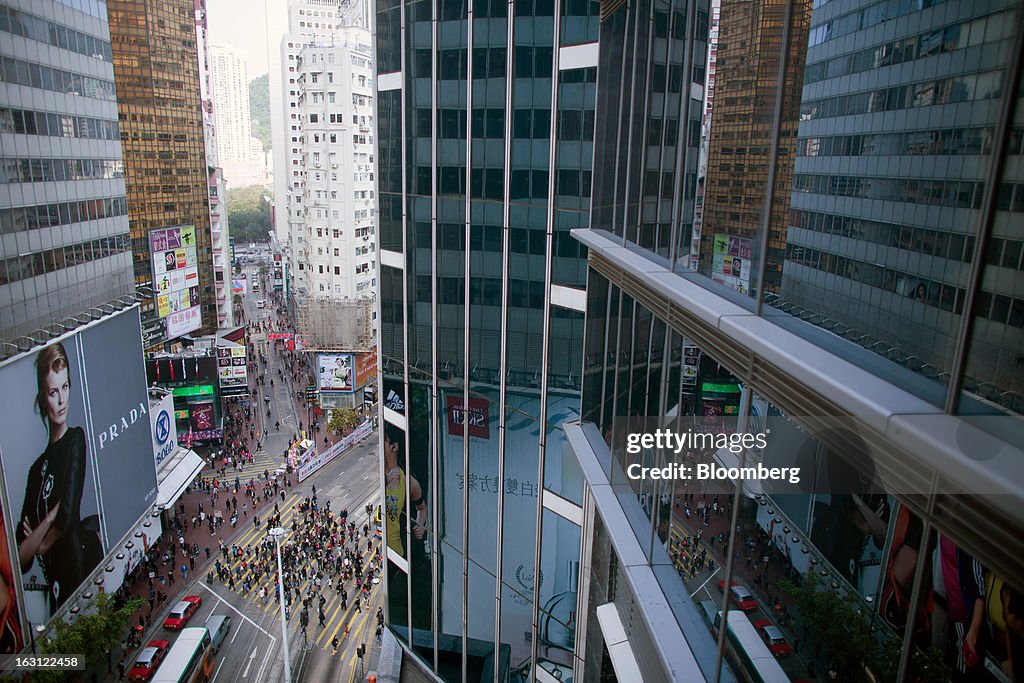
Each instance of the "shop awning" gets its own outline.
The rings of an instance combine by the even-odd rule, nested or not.
[[[156,505],[158,509],[165,509],[173,505],[205,465],[204,459],[192,450],[179,447],[177,451],[169,458],[170,462],[161,470],[162,478],[158,485]]]

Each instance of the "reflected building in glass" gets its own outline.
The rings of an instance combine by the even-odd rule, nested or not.
[[[717,282],[748,294],[752,288],[775,293],[779,292],[793,173],[793,143],[799,122],[802,69],[791,67],[804,63],[811,10],[810,0],[795,2],[784,0],[724,0],[721,5],[714,106],[711,117],[705,199],[696,270]],[[763,249],[768,253],[764,284],[751,281],[751,264]],[[773,188],[766,219],[766,199],[764,189],[770,182]],[[757,238],[765,232],[765,226],[769,226],[766,243]],[[780,86],[779,74],[786,74]]]
[[[376,82],[379,237],[381,400],[388,626],[423,665],[447,680],[529,680],[539,668],[559,674],[573,671],[577,627],[582,476],[564,456],[563,424],[579,418],[586,269],[582,248],[569,231],[589,225],[600,8],[597,2],[537,0],[458,0],[376,3]]]
[[[956,2],[926,3],[825,3],[815,9],[808,45],[781,290],[769,302],[857,343],[946,388],[959,372],[974,412],[996,407],[1016,412],[1024,408],[1024,371],[1021,366],[1024,320],[1021,250],[1024,195],[1020,163],[1022,133],[1020,108],[1006,131],[1000,130],[1007,98],[1013,98],[1014,41],[1018,28],[1018,3],[1011,1],[984,4]],[[919,387],[917,394],[941,403],[945,389]],[[969,329],[970,352],[958,362],[965,325]],[[980,245],[985,247],[979,269],[974,268]]]
[[[584,477],[581,600],[586,602],[577,641],[578,680],[902,680],[1013,681],[1024,677],[1024,632],[1016,626],[1024,595],[1021,407],[1016,393],[1022,348],[1014,296],[1021,292],[1017,187],[1024,115],[1020,103],[1022,35],[1019,3],[826,1],[777,7],[772,54],[757,57],[785,68],[763,84],[776,93],[747,136],[734,135],[733,147],[774,144],[776,173],[793,172],[787,188],[756,174],[708,175],[705,205],[726,211],[738,196],[761,214],[741,235],[750,240],[749,289],[715,276],[707,253],[693,270],[685,246],[692,238],[686,215],[668,225],[664,241],[646,236],[640,214],[629,209],[651,167],[609,129],[641,134],[640,97],[610,97],[622,107],[602,106],[605,88],[630,69],[605,64],[605,27],[617,20],[614,11],[602,22],[595,161],[603,182],[595,182],[591,228],[573,231],[588,251],[585,359],[580,421],[562,427]],[[736,452],[712,447],[667,454],[662,448],[628,447],[631,434],[694,426],[767,434],[767,447]],[[730,16],[724,2],[711,139],[740,122],[726,119],[728,83],[752,67],[728,42],[758,40],[755,20],[746,34],[729,32],[729,23],[761,11],[745,4]],[[638,477],[638,468],[702,462],[722,467],[801,467],[801,481]],[[729,630],[721,633],[719,611],[729,608]],[[785,115],[789,97],[799,110],[797,122]],[[777,85],[803,83],[797,97]],[[732,257],[731,241],[712,247]]]

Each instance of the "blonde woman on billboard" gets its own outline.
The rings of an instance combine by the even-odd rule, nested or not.
[[[21,515],[16,535],[20,565],[24,573],[36,558],[48,585],[51,611],[60,606],[101,560],[103,553],[98,534],[98,519],[95,515],[81,521],[80,508],[87,469],[86,437],[82,427],[69,427],[67,423],[71,396],[70,366],[63,344],[57,343],[40,350],[35,362],[37,383],[36,407],[48,431],[48,444],[29,470]]]

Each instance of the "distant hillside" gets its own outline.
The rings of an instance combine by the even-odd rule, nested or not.
[[[268,73],[250,81],[249,88],[250,108],[252,135],[262,142],[265,150],[269,150],[271,146],[271,128],[269,106],[269,88]]]

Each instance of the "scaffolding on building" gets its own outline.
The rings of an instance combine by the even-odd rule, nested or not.
[[[374,306],[373,298],[343,299],[310,297],[297,300],[297,330],[298,342],[304,350],[363,352],[371,350],[374,345],[372,317]]]

